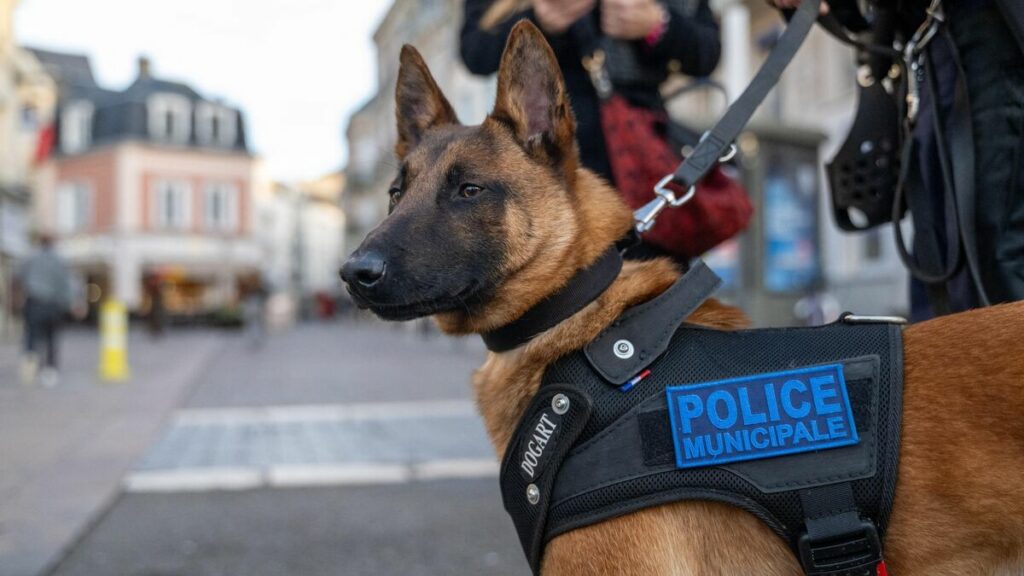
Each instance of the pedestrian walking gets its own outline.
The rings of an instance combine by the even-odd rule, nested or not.
[[[262,274],[256,274],[246,287],[244,294],[242,306],[245,337],[250,348],[254,350],[262,348],[266,338],[267,330],[267,304],[271,291],[269,283]]]
[[[54,251],[52,236],[44,234],[39,236],[39,249],[18,267],[16,281],[24,298],[23,306],[24,328],[24,355],[22,371],[23,381],[27,384],[38,382],[45,387],[53,387],[59,382],[58,361],[58,332],[65,315],[71,310],[72,298],[71,275],[63,259]]]
[[[163,293],[163,281],[158,272],[148,273],[144,278],[144,288],[149,301],[149,308],[146,318],[147,329],[151,337],[155,339],[162,337],[164,332],[165,318],[165,309]]]

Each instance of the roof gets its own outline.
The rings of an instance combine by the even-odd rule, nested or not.
[[[51,76],[61,85],[86,86],[96,86],[90,62],[87,55],[57,52],[35,48],[27,48],[40,62]]]
[[[145,100],[150,95],[156,93],[170,93],[184,96],[193,101],[202,101],[205,99],[193,89],[184,83],[159,79],[151,76],[137,78],[122,94],[126,98]]]
[[[228,109],[234,116],[237,128],[234,142],[229,146],[220,147],[244,152],[248,150],[245,131],[245,124],[240,110],[203,97],[194,89],[185,83],[158,78],[151,74],[148,58],[139,58],[139,72],[136,80],[125,89],[120,91],[103,88],[95,82],[88,57],[84,56],[37,49],[30,49],[59,84],[59,98],[62,106],[83,101],[91,103],[93,107],[90,146],[128,139],[150,139],[148,108],[151,96],[158,94],[173,94],[187,98],[193,105],[189,146],[199,146],[196,134],[195,103],[206,102]],[[57,131],[61,130],[61,119],[58,115]]]

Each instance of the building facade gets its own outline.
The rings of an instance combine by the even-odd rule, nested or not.
[[[157,289],[169,314],[191,317],[235,304],[241,285],[258,272],[262,257],[254,231],[254,191],[262,182],[257,160],[248,149],[242,112],[217,100],[207,99],[187,85],[154,77],[148,60],[140,57],[137,79],[123,91],[108,90],[95,83],[87,57],[38,50],[34,53],[58,83],[60,93],[53,152],[43,165],[33,211],[36,228],[56,236],[60,252],[71,262],[86,286],[85,295],[91,307],[108,297],[123,301],[133,312],[146,312]]]
[[[29,205],[36,179],[37,158],[49,135],[46,128],[51,124],[57,96],[55,85],[32,53],[17,46],[14,39],[14,10],[19,2],[15,0],[0,0],[0,338],[14,334],[12,323],[14,309],[12,305],[13,271],[14,263],[28,254],[30,247]]]
[[[297,184],[274,184],[270,196],[258,204],[260,238],[265,256],[263,265],[264,275],[274,292],[288,294],[295,306],[317,297],[337,297],[341,288],[338,272],[344,257],[345,216],[341,209],[341,195],[344,188],[344,175],[340,172],[333,172],[318,179]]]

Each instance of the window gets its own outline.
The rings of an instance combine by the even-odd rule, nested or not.
[[[73,154],[83,151],[90,145],[92,133],[93,106],[90,102],[80,101],[68,104],[64,107],[61,118],[60,141],[62,151],[67,154]]]
[[[150,97],[147,103],[149,135],[154,139],[169,143],[182,145],[188,143],[191,137],[191,102],[187,97],[175,94],[157,94]]]
[[[21,122],[21,129],[30,132],[35,131],[39,125],[39,115],[36,107],[30,104],[22,105],[20,114]]]
[[[196,136],[200,144],[212,146],[232,147],[236,141],[237,131],[236,112],[225,106],[207,102],[203,102],[196,107]]]
[[[56,226],[59,233],[70,234],[85,231],[92,224],[92,198],[91,189],[87,183],[81,182],[66,182],[58,186],[56,202]]]
[[[191,224],[191,205],[190,198],[191,188],[187,182],[179,181],[158,181],[152,189],[151,198],[151,210],[153,226],[157,228],[182,230],[189,228]]]
[[[238,219],[238,191],[234,185],[227,183],[209,183],[205,189],[205,208],[204,217],[205,225],[208,230],[231,231],[236,230]]]

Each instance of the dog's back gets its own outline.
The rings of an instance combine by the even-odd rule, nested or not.
[[[995,565],[1021,558],[1024,536],[1024,301],[947,316],[911,326],[905,332],[905,383],[903,428],[899,477],[893,514],[886,544],[888,549],[899,548],[906,553],[899,556],[903,566],[893,566],[893,573],[905,572],[899,568],[935,566],[935,573],[990,574]]]

